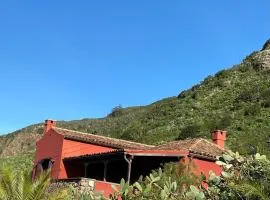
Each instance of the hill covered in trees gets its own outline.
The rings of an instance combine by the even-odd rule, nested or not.
[[[266,142],[270,140],[270,40],[268,40],[261,50],[254,52],[245,58],[240,64],[236,65],[229,69],[222,70],[218,72],[213,76],[208,76],[200,83],[185,91],[180,92],[177,96],[166,98],[146,106],[123,108],[119,106],[114,108],[110,114],[104,118],[94,119],[87,119],[68,121],[58,121],[56,126],[85,132],[130,140],[151,144],[160,144],[164,142],[191,137],[201,137],[210,138],[210,131],[214,129],[223,129],[228,131],[228,135],[227,146],[233,150],[248,154],[258,150],[260,153],[270,155],[270,144]],[[0,157],[2,157],[33,153],[35,149],[35,141],[42,136],[43,123],[29,126],[10,134],[0,137]]]

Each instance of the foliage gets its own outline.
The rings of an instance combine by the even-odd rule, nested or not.
[[[114,107],[111,112],[108,116],[109,117],[118,117],[122,115],[123,114],[122,109],[123,109],[121,105],[117,105],[119,106]]]
[[[226,154],[219,158],[218,164],[222,166],[223,170],[220,176],[216,176],[213,172],[210,172],[208,183],[208,188],[205,192],[207,199],[216,200],[214,199],[226,200],[233,199],[238,200],[255,200],[260,199],[264,200],[269,199],[270,193],[270,161],[263,155],[262,157],[258,152],[255,156],[243,157],[236,153],[229,152],[229,154]]]
[[[7,165],[1,165],[0,170],[0,200],[44,200],[64,200],[67,196],[67,192],[64,190],[56,190],[52,192],[48,193],[48,189],[50,184],[50,172],[42,173],[38,178],[33,181],[31,175],[28,170],[17,170]]]
[[[151,200],[158,199],[162,200],[177,199],[196,199],[200,200],[204,195],[203,191],[198,191],[201,187],[200,183],[203,177],[198,177],[193,174],[189,165],[181,165],[174,163],[170,163],[165,165],[163,171],[160,169],[154,171],[143,179],[138,181],[131,185],[127,184],[122,178],[120,185],[120,189],[114,188],[116,192],[114,194],[111,199],[114,200],[118,199],[120,197],[125,200],[147,199]]]
[[[200,126],[197,124],[192,124],[194,125],[189,125],[183,128],[180,133],[177,139],[180,140],[186,139],[189,138],[193,138],[198,137],[198,135],[200,132]]]
[[[73,199],[80,200],[106,200],[106,198],[100,193],[99,193],[92,191],[82,191],[74,188],[73,186],[69,185],[68,189],[67,187],[68,195],[66,198],[68,200],[75,200]]]
[[[263,46],[262,50],[267,50],[268,49],[269,51],[270,47],[270,39],[268,39]]]
[[[0,163],[3,163],[1,164],[11,166],[16,170],[18,171],[22,170],[31,171],[32,169],[33,154],[24,154],[24,155],[8,157],[4,158],[0,158]]]
[[[258,154],[246,157],[240,156],[239,153],[228,152],[221,156],[216,163],[221,166],[222,166],[223,170],[219,176],[210,171],[208,180],[203,177],[192,174],[189,166],[184,167],[180,165],[170,163],[165,166],[163,172],[161,169],[154,171],[145,178],[138,181],[131,185],[127,184],[122,178],[119,189],[115,188],[114,187],[115,193],[109,200],[116,200],[120,197],[124,200],[173,200],[253,200],[268,200],[270,195],[270,161],[263,155]],[[201,185],[205,182],[204,186]]]
[[[197,176],[192,173],[196,168],[189,162],[185,164],[173,163],[164,164],[163,170],[159,169],[154,171],[144,178],[141,178],[133,184],[129,184],[122,179],[119,188],[114,187],[115,193],[108,199],[113,200],[117,200],[121,197],[124,200],[203,200],[265,200],[269,199],[270,193],[270,162],[265,155],[257,154],[245,157],[229,151],[219,157],[216,163],[222,167],[223,170],[219,176],[210,171],[208,180],[203,176]],[[78,193],[74,193],[75,188],[63,189],[58,189],[52,190],[48,189],[50,184],[49,172],[42,174],[39,178],[32,182],[29,171],[17,170],[6,165],[0,167],[0,200],[6,200],[10,199],[14,200],[61,199],[98,200],[109,200],[96,192]]]

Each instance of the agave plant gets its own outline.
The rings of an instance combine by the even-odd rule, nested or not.
[[[0,166],[0,200],[55,200],[59,200],[66,199],[67,193],[64,189],[59,190],[55,190],[49,193],[48,194],[48,189],[50,185],[50,173],[46,172],[42,173],[36,180],[32,181],[31,174],[27,171],[18,171],[13,168],[9,166]]]

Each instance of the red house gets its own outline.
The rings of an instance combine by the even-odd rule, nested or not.
[[[56,122],[52,120],[45,120],[43,137],[36,143],[36,151],[33,172],[34,177],[43,170],[51,168],[51,178],[59,180],[67,180],[80,177],[85,177],[93,180],[93,190],[102,192],[107,196],[111,191],[111,184],[120,182],[121,178],[125,178],[128,182],[135,182],[141,175],[144,176],[149,174],[151,170],[159,168],[161,164],[174,161],[174,162],[185,161],[193,162],[196,166],[196,173],[203,173],[207,176],[210,170],[220,174],[221,168],[215,164],[216,156],[221,155],[224,150],[224,145],[226,138],[226,131],[216,131],[212,133],[212,142],[202,138],[189,139],[171,142],[157,146],[148,145],[124,140],[111,138],[103,136],[85,133],[59,128],[55,126]]]

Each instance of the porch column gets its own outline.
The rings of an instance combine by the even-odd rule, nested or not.
[[[104,173],[103,180],[106,181],[107,173],[107,169],[108,161],[105,161],[103,162],[104,166]]]
[[[127,158],[127,156],[128,155],[124,154],[124,158],[128,164],[127,180],[127,183],[130,183],[131,170],[132,160],[134,157],[132,154],[131,156]]]
[[[89,164],[90,163],[84,163],[84,177],[87,178],[87,172]]]

